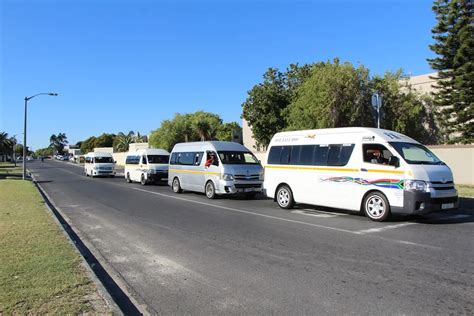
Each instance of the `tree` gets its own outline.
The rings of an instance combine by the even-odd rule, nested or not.
[[[329,62],[316,64],[313,68],[311,75],[297,90],[296,97],[291,103],[285,111],[287,118],[287,130],[342,127],[349,126],[372,126],[371,108],[369,107],[371,94],[369,72],[365,67],[361,66],[355,69],[351,63],[345,63],[341,64],[337,58],[333,63]]]
[[[149,141],[150,145],[156,148],[162,148],[170,151],[176,143],[185,142],[211,140],[215,139],[224,140],[218,137],[221,136],[225,136],[226,131],[223,130],[236,126],[238,127],[238,124],[234,122],[228,126],[222,123],[222,119],[217,114],[201,111],[197,111],[197,112],[185,114],[175,114],[174,118],[170,120],[165,120],[161,122],[161,126],[157,129],[151,132]]]
[[[457,142],[470,143],[474,141],[474,93],[472,88],[474,84],[474,32],[473,5],[471,0],[436,0],[432,7],[438,23],[432,28],[434,42],[429,48],[438,56],[427,60],[432,68],[438,71],[436,78],[437,82],[434,103],[441,126],[448,142]]]
[[[111,134],[103,133],[103,134],[96,138],[95,137],[94,144],[94,148],[105,147],[113,147],[114,139],[115,141],[116,136],[115,134]]]
[[[86,154],[93,151],[95,147],[96,140],[96,136],[92,136],[86,139],[87,140],[82,141],[80,146],[81,152],[82,154]]]
[[[11,137],[10,139],[7,132],[0,132],[0,154],[10,154],[12,151],[11,147],[12,147]]]
[[[52,134],[50,137],[50,147],[52,147],[54,151],[55,152],[62,155],[63,153],[64,155],[64,147],[68,144],[67,137],[65,133],[59,133],[58,135]]]
[[[199,137],[200,141],[210,140],[214,139],[218,131],[222,124],[222,120],[219,115],[207,112],[199,111],[192,114],[191,119],[191,126],[192,130],[196,132]]]
[[[223,141],[233,141],[233,133],[236,132],[241,132],[242,128],[240,126],[237,122],[229,122],[231,123],[226,123],[222,124],[217,132],[216,137],[218,140]]]
[[[432,97],[421,95],[413,89],[403,77],[402,70],[395,72],[386,72],[383,77],[379,76],[375,76],[371,81],[371,90],[379,92],[383,97],[383,102],[381,112],[381,128],[393,130],[409,136],[425,144],[436,144],[438,139],[438,130],[436,125],[432,108]]]
[[[119,152],[124,152],[128,151],[129,147],[130,144],[135,142],[136,138],[135,134],[133,131],[129,131],[128,134],[124,134],[123,132],[119,132],[116,137],[113,144],[114,149]]]
[[[248,93],[246,101],[242,104],[243,110],[242,116],[248,123],[251,129],[255,139],[257,147],[261,147],[266,148],[270,141],[274,133],[278,132],[286,127],[286,123],[283,112],[291,101],[291,93],[288,91],[284,74],[277,69],[269,68],[263,76],[263,82],[254,86]]]
[[[53,149],[51,147],[47,147],[45,148],[39,149],[35,151],[35,156],[40,157],[52,156],[53,154]]]

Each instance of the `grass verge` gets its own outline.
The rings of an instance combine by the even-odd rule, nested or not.
[[[89,277],[84,268],[80,257],[48,212],[40,195],[32,182],[28,181],[18,180],[21,176],[21,169],[3,164],[0,167],[0,315],[21,314],[47,314],[109,313],[109,310],[104,300],[99,296],[95,285]]]
[[[474,198],[474,186],[466,185],[456,185],[456,187],[458,191],[458,195],[461,197],[470,198]]]

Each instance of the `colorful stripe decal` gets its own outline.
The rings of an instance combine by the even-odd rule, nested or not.
[[[361,178],[343,177],[332,177],[325,179],[321,179],[322,182],[334,182],[341,183],[348,182],[366,186],[371,185],[384,188],[404,189],[404,180],[398,179],[384,179],[370,180],[366,180]]]

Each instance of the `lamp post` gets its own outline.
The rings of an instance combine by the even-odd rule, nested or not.
[[[56,96],[59,94],[55,93],[39,93],[32,96],[23,98],[25,102],[24,117],[24,127],[23,150],[23,180],[27,179],[26,178],[26,165],[27,145],[27,104],[29,100],[37,96],[42,95]]]
[[[372,95],[372,105],[375,110],[376,110],[377,114],[377,128],[381,129],[380,128],[380,109],[382,105],[382,94],[379,94],[377,91],[376,93]]]

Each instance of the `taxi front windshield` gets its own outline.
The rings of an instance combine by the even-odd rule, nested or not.
[[[112,163],[114,162],[112,157],[95,157],[94,160],[95,163]]]
[[[169,160],[169,155],[147,155],[148,161],[148,163],[153,164],[168,164]]]
[[[442,165],[444,164],[437,156],[424,146],[419,144],[412,143],[398,142],[390,142],[390,144],[403,158],[408,164],[433,165]]]
[[[254,165],[259,164],[258,160],[252,153],[248,152],[226,151],[219,151],[218,154],[220,159],[223,164],[250,164]]]

